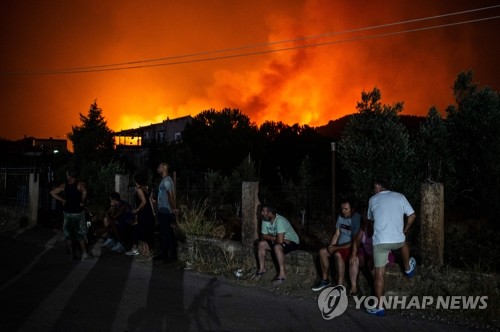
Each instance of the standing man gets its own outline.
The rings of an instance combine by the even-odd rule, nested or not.
[[[85,216],[85,206],[87,198],[87,193],[86,184],[82,181],[77,180],[77,172],[73,170],[69,170],[66,172],[67,182],[61,184],[50,191],[51,196],[62,203],[63,207],[64,222],[63,223],[63,232],[67,242],[69,252],[74,258],[74,241],[78,241],[82,253],[81,260],[86,260],[90,258],[86,251],[87,244],[86,241],[87,228]]]
[[[166,262],[177,261],[177,247],[175,235],[172,227],[175,222],[175,214],[177,213],[175,195],[175,190],[173,181],[169,174],[169,165],[166,163],[160,163],[157,169],[158,174],[162,177],[159,187],[156,199],[157,206],[160,237],[160,254],[155,257],[156,260],[162,260]]]
[[[415,212],[404,195],[396,192],[390,191],[388,183],[382,179],[374,183],[374,190],[375,194],[369,199],[368,214],[368,220],[373,223],[374,232],[373,239],[373,255],[375,270],[374,283],[375,295],[377,298],[377,304],[376,308],[367,309],[368,314],[379,316],[385,316],[385,311],[381,299],[385,292],[385,267],[388,262],[388,255],[391,250],[400,250],[402,259],[405,267],[405,274],[409,277],[413,277],[416,266],[416,262],[414,258],[410,256],[409,246],[406,242],[406,234],[416,218]],[[404,216],[407,216],[407,223],[404,222]]]
[[[355,213],[349,200],[343,200],[341,203],[341,213],[337,219],[335,232],[332,236],[329,246],[321,248],[319,252],[320,261],[322,272],[322,279],[312,287],[312,291],[319,291],[331,285],[329,277],[329,269],[330,259],[333,254],[336,270],[336,283],[342,286],[345,274],[345,264],[350,256],[351,252],[351,245],[360,229],[361,217],[356,211]]]
[[[275,286],[282,283],[286,280],[285,261],[285,254],[298,249],[299,241],[299,237],[287,219],[281,215],[277,214],[277,210],[273,207],[268,206],[264,206],[261,213],[263,218],[261,229],[261,239],[258,245],[257,251],[258,251],[259,270],[254,274],[253,278],[259,278],[266,272],[265,263],[266,252],[269,251],[273,253],[277,261],[279,268],[275,277],[272,282]]]

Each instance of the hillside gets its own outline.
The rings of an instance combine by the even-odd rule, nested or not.
[[[333,139],[335,141],[339,141],[341,137],[343,131],[352,116],[356,114],[350,114],[336,120],[331,120],[325,125],[314,128],[317,132],[323,136]],[[405,125],[409,132],[411,136],[415,135],[418,131],[422,122],[427,118],[422,116],[406,115],[401,115],[400,119],[404,126]]]

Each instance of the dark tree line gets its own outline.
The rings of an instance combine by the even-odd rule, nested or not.
[[[331,162],[330,141],[338,141],[338,164],[337,169],[338,195],[349,195],[363,204],[371,194],[372,182],[380,176],[390,180],[395,190],[402,191],[410,197],[414,205],[418,206],[420,185],[427,181],[445,183],[447,206],[463,207],[488,212],[495,212],[496,203],[500,200],[500,115],[499,93],[474,81],[472,72],[459,73],[453,88],[455,104],[445,108],[445,118],[433,106],[426,117],[402,117],[403,102],[387,105],[381,103],[382,93],[376,88],[368,92],[362,92],[356,113],[332,122],[326,127],[315,128],[304,125],[268,121],[257,127],[247,116],[237,109],[207,110],[200,113],[185,128],[182,141],[160,146],[151,145],[149,170],[152,174],[160,159],[169,162],[178,175],[178,183],[183,186],[219,188],[219,192],[241,187],[241,181],[259,181],[262,188],[288,188],[281,196],[291,195],[288,200],[296,205],[304,193],[311,188],[331,189]],[[103,173],[105,178],[124,165],[113,160],[113,134],[107,127],[100,108],[94,101],[87,116],[81,115],[82,125],[74,127],[69,137],[74,146],[74,159],[90,177]],[[327,127],[335,129],[333,133],[327,134]]]

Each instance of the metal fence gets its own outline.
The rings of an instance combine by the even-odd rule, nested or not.
[[[0,168],[0,218],[4,221],[11,223],[18,223],[32,214],[30,210],[30,174],[34,174],[35,180],[39,185],[38,203],[36,208],[40,211],[41,209],[50,210],[52,206],[52,201],[49,196],[49,184],[51,180],[51,174],[50,169],[34,168]]]
[[[28,198],[29,174],[35,171],[31,168],[0,168],[0,204],[13,205],[23,207],[27,206]]]
[[[2,168],[0,171],[0,215],[2,222],[7,223],[18,222],[20,218],[29,214],[29,177],[33,169],[23,168]]]
[[[331,220],[331,188],[311,188],[300,192],[294,191],[288,191],[278,187],[261,187],[259,193],[259,199],[261,203],[271,204],[277,208],[279,213],[285,215],[290,220],[304,224],[312,224],[328,222]],[[218,208],[222,207],[236,216],[239,215],[241,205],[242,191],[241,187],[232,187],[223,192],[203,187],[186,189],[179,186],[176,191],[178,203],[188,205],[194,202],[209,199],[212,207]]]

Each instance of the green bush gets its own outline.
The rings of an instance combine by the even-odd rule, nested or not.
[[[216,232],[221,224],[216,218],[215,209],[209,207],[208,197],[202,201],[197,201],[193,203],[191,207],[184,205],[180,205],[180,212],[178,218],[178,227],[181,234],[177,234],[182,238],[183,237],[192,235],[197,236],[207,236],[211,237],[216,235]]]

